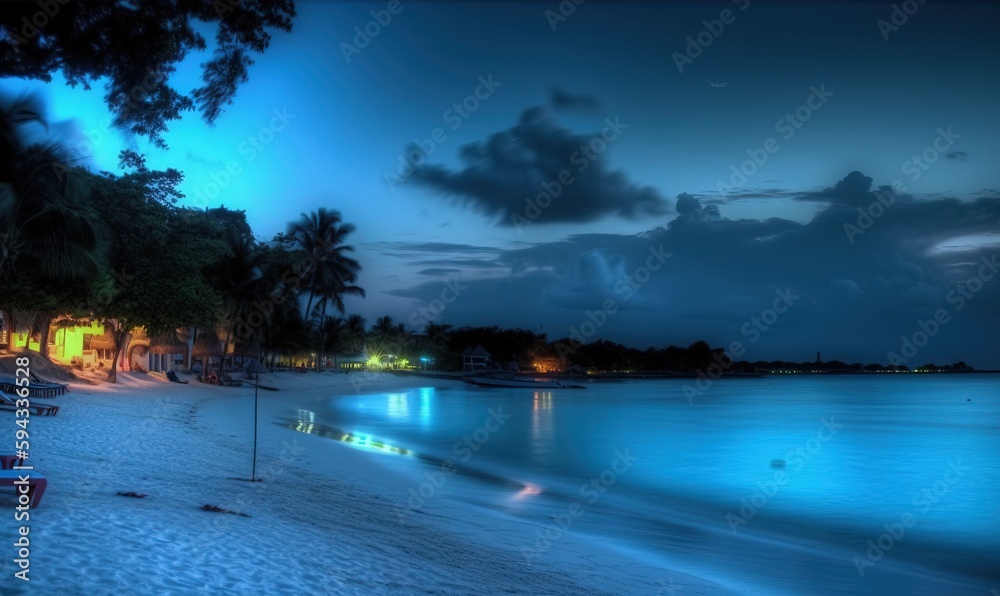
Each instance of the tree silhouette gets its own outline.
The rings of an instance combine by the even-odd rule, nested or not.
[[[162,137],[169,121],[180,119],[182,113],[197,108],[210,125],[234,99],[239,85],[248,81],[249,67],[254,63],[250,52],[265,52],[271,40],[269,28],[290,32],[295,15],[294,0],[133,0],[129,2],[94,0],[82,2],[50,2],[51,10],[43,10],[41,2],[4,2],[0,23],[4,43],[0,43],[0,76],[51,81],[51,74],[60,70],[69,85],[89,89],[91,81],[104,80],[104,99],[114,116],[115,127],[149,138],[157,146],[166,147]],[[215,28],[215,48],[212,57],[202,64],[202,85],[185,95],[170,86],[170,78],[189,52],[206,50],[206,40],[200,32],[206,25]]]

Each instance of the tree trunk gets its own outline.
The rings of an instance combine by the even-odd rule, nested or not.
[[[14,343],[15,323],[12,309],[9,311],[5,311],[5,321],[8,350],[13,352],[14,348]]]
[[[51,326],[53,316],[49,313],[36,313],[35,318],[35,322],[39,332],[39,346],[38,353],[42,356],[48,359],[48,336]],[[30,336],[29,338],[28,345],[30,345]]]
[[[225,363],[232,334],[229,328],[227,327],[225,340],[223,346],[222,355],[221,353],[219,368],[219,378],[221,382],[223,378]]]
[[[325,345],[326,338],[325,333],[325,326],[327,303],[323,302],[320,315],[319,330],[319,344],[317,352],[317,372],[321,372],[321,362]]]
[[[119,322],[113,329],[112,334],[115,346],[113,358],[110,368],[109,375],[109,382],[113,383],[117,383],[117,366],[120,355],[124,347],[126,339],[128,335],[128,330],[127,326]]]
[[[307,306],[303,319],[308,323],[309,318],[312,304],[315,294],[314,290],[310,290],[309,299],[308,297]]]
[[[190,373],[193,362],[193,348],[197,338],[197,325],[190,325],[190,334],[188,338],[188,347],[185,360],[186,362],[186,372]]]

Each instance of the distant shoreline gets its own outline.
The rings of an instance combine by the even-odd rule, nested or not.
[[[793,376],[877,376],[913,375],[924,376],[982,374],[998,374],[1000,370],[965,370],[916,372],[916,371],[887,371],[803,371],[751,373],[745,372],[725,372],[714,376],[718,378],[763,378]],[[681,372],[632,372],[588,374],[544,373],[530,372],[516,373],[520,376],[539,378],[565,380],[608,380],[631,379],[694,379],[710,376],[704,372]],[[403,377],[460,380],[464,377],[490,375],[500,371],[467,372],[407,371],[391,371],[391,373]]]

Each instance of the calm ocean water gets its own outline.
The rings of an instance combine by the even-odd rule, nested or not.
[[[792,376],[721,380],[688,402],[680,380],[590,382],[584,390],[487,389],[467,386],[333,398],[315,422],[346,431],[361,441],[381,441],[419,454],[414,463],[440,472],[448,461],[454,463],[467,483],[466,499],[547,525],[571,521],[573,529],[613,538],[693,573],[702,572],[770,593],[867,593],[988,594],[1000,584],[1000,374],[918,376]],[[545,539],[529,544],[526,556],[544,556]]]

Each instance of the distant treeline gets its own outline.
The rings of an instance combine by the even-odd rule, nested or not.
[[[433,362],[428,368],[445,371],[457,371],[463,368],[463,352],[481,345],[490,355],[490,368],[545,372],[627,373],[632,372],[695,373],[711,371],[748,374],[783,371],[837,373],[910,371],[908,367],[877,364],[847,363],[837,360],[821,362],[761,361],[733,361],[722,348],[713,348],[705,341],[697,341],[686,347],[671,346],[659,348],[651,347],[643,350],[604,340],[582,343],[569,337],[549,341],[547,334],[517,328],[509,329],[493,326],[454,328],[450,325],[429,324],[422,334],[416,334],[392,325],[390,317],[382,317],[381,333],[373,327],[368,344],[379,346],[379,351],[407,355],[413,364],[423,357]],[[943,372],[973,370],[963,362],[941,366],[930,363],[912,370]]]

